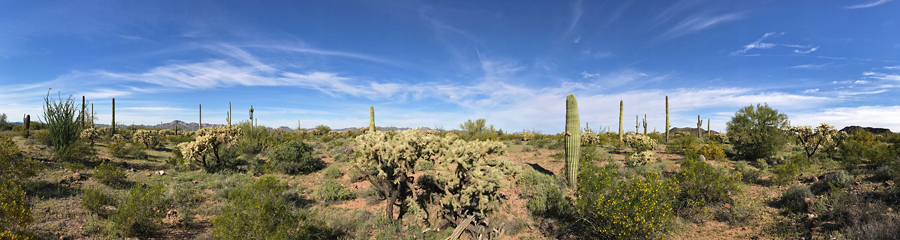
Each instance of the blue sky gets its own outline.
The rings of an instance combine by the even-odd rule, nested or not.
[[[794,125],[816,125],[822,121],[836,126],[859,125],[900,129],[900,25],[900,0],[832,1],[337,1],[273,1],[262,4],[245,1],[0,1],[0,110],[15,121],[24,113],[40,116],[43,98],[51,87],[52,94],[84,96],[94,104],[100,122],[110,122],[110,98],[116,97],[116,119],[121,123],[154,124],[177,119],[196,123],[198,103],[203,105],[205,123],[224,123],[229,100],[233,104],[234,120],[246,119],[251,104],[261,125],[306,128],[322,124],[335,128],[367,126],[369,106],[374,104],[378,126],[456,128],[464,120],[482,118],[505,131],[537,130],[552,134],[564,129],[565,96],[573,92],[579,100],[581,121],[591,123],[591,128],[618,128],[618,101],[625,100],[625,130],[632,129],[634,116],[647,114],[650,129],[663,130],[665,118],[664,97],[668,94],[673,127],[696,126],[697,115],[712,120],[712,129],[720,131],[740,107],[763,102],[787,114]]]

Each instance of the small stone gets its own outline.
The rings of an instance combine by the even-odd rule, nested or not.
[[[166,174],[165,171],[161,170],[157,172],[159,173],[157,174],[161,175],[165,175]]]
[[[885,184],[885,185],[889,186],[893,186],[895,183],[893,181],[889,180],[884,182]]]
[[[81,176],[80,173],[77,172],[72,175],[72,179],[76,181],[81,180]]]

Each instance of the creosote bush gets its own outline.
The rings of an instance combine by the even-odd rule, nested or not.
[[[94,188],[88,188],[83,190],[83,196],[80,205],[89,211],[93,213],[104,217],[109,214],[104,208],[104,206],[117,206],[117,199],[102,191],[98,189]]]
[[[269,151],[268,155],[271,167],[280,172],[288,174],[296,174],[300,173],[305,174],[322,169],[325,165],[324,161],[316,155],[312,146],[298,139],[296,139],[281,144]]]
[[[725,153],[719,144],[715,142],[711,142],[708,144],[704,145],[697,150],[697,154],[702,155],[708,160],[713,161],[724,161],[726,157]]]
[[[809,187],[805,186],[793,185],[785,191],[782,195],[780,199],[780,206],[789,212],[795,212],[795,213],[804,211],[806,207],[812,207],[810,206],[806,206],[804,199],[807,198],[813,198],[815,197],[812,193]]]
[[[213,226],[213,239],[334,239],[338,237],[319,223],[308,219],[303,215],[295,213],[285,201],[282,194],[288,187],[287,183],[282,182],[273,176],[263,176],[254,182],[229,191],[227,195],[228,203],[222,210],[221,214],[212,220]]]
[[[691,214],[698,213],[702,213],[709,206],[717,204],[733,204],[732,195],[743,192],[739,185],[742,177],[740,173],[735,172],[731,172],[723,168],[715,167],[707,163],[691,158],[686,158],[675,178],[677,180],[680,191],[677,208],[683,213]]]
[[[128,182],[127,177],[121,169],[110,162],[102,163],[94,168],[93,178],[102,183],[109,186],[114,187],[121,187],[126,186]]]
[[[586,228],[592,232],[591,234],[599,239],[640,239],[659,238],[663,232],[669,228],[674,217],[673,211],[679,191],[676,181],[662,178],[658,173],[649,172],[641,176],[627,176],[623,180],[618,171],[609,165],[602,167],[591,165],[583,165],[583,169],[580,173],[577,196],[575,203],[578,214],[586,223]]]
[[[772,182],[777,185],[786,185],[791,183],[796,180],[800,173],[800,165],[796,161],[792,160],[784,163],[780,165],[774,167],[773,171]]]
[[[161,227],[162,223],[161,219],[165,216],[170,206],[170,200],[164,197],[165,191],[161,183],[153,186],[147,187],[136,185],[131,188],[126,199],[118,205],[118,209],[113,219],[115,230],[126,237],[140,237],[152,235],[155,231]]]
[[[569,203],[559,185],[558,186],[553,176],[547,175],[533,170],[529,170],[520,175],[516,183],[522,191],[522,197],[529,199],[526,206],[531,215],[543,217],[562,217],[567,215],[571,210]]]
[[[31,234],[26,232],[26,228],[33,220],[31,213],[32,207],[26,203],[25,192],[19,186],[19,185],[8,179],[0,179],[0,239],[29,239]]]
[[[352,199],[356,197],[354,193],[336,181],[331,179],[328,179],[323,182],[314,190],[313,194],[313,198],[320,201],[329,202],[339,201],[344,200],[348,200]]]
[[[699,143],[696,137],[691,135],[682,135],[678,134],[671,138],[669,142],[666,146],[666,150],[671,153],[677,153],[681,154],[687,151],[695,149],[699,147]]]

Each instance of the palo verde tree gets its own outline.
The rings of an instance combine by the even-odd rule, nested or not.
[[[733,145],[739,157],[748,160],[754,160],[771,156],[786,143],[787,139],[784,129],[788,128],[788,118],[786,114],[781,113],[765,104],[762,105],[758,104],[755,107],[752,105],[744,107],[737,111],[735,115],[727,124],[727,136]]]

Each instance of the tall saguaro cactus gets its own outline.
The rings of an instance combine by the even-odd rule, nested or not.
[[[91,126],[92,128],[95,127],[94,118],[94,105],[92,102],[91,109],[91,122],[92,126]]]
[[[198,132],[201,128],[202,130],[202,104],[198,104],[199,109],[198,110],[199,119],[198,122]]]
[[[115,98],[112,98],[112,132],[111,136],[115,135],[116,128],[115,113]]]
[[[81,117],[81,125],[82,129],[85,129],[85,119],[87,116],[85,113],[86,108],[85,103],[85,97],[83,94],[82,98],[82,102]]]
[[[375,127],[374,116],[374,106],[370,106],[370,120],[368,132],[374,132],[376,131]]]
[[[707,136],[710,136],[711,132],[710,123],[710,119],[707,119]]]
[[[702,130],[701,132],[702,123],[703,121],[701,120],[699,114],[698,117],[697,127],[698,133],[698,138],[702,137]]]
[[[665,97],[666,103],[665,109],[666,115],[666,124],[665,129],[666,135],[665,140],[667,144],[669,140],[669,131],[670,127],[669,116],[669,105],[668,96]]]
[[[640,115],[636,115],[636,129],[635,134],[640,134],[639,127],[640,129],[639,116]]]
[[[646,117],[646,113],[643,119],[643,126],[644,132],[643,132],[645,136],[647,133],[647,129],[648,125]]]
[[[618,131],[619,137],[619,141],[623,141],[623,102],[624,101],[620,100],[620,109],[619,128],[619,133]]]
[[[569,186],[574,188],[577,184],[578,164],[579,164],[581,141],[581,135],[580,122],[578,113],[577,100],[573,94],[568,94],[566,101],[566,131],[565,135],[566,153],[565,151],[566,159],[566,179],[568,180]]]
[[[230,127],[231,127],[231,103],[229,100],[229,109],[227,113],[227,126]]]
[[[254,109],[252,105],[251,104],[251,108],[249,109],[250,127],[250,135],[253,136],[253,117]]]
[[[30,115],[26,115],[23,122],[24,124],[25,136],[26,138],[30,136]]]

